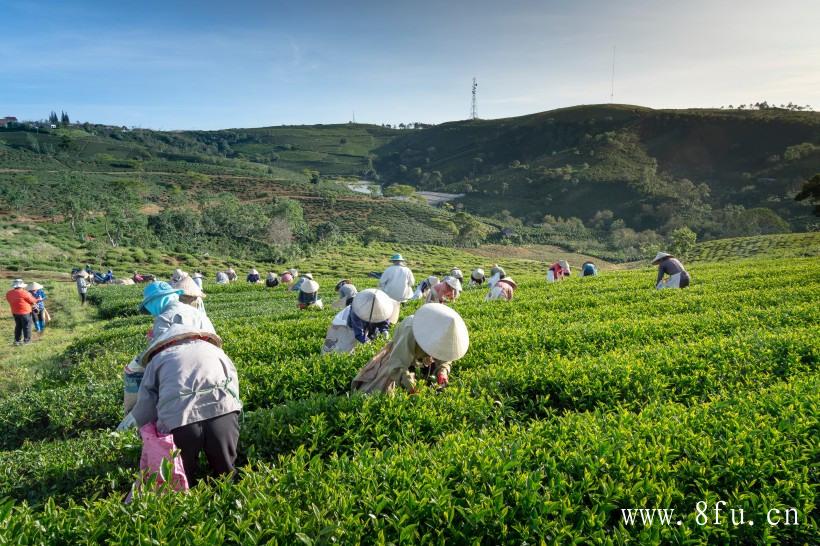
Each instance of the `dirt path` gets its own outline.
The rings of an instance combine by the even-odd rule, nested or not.
[[[13,346],[13,321],[6,308],[0,322],[2,333],[0,340],[0,404],[4,397],[24,389],[36,381],[39,370],[52,366],[63,365],[61,358],[65,351],[78,337],[96,326],[96,309],[89,305],[81,308],[73,283],[39,278],[45,288],[47,296],[46,307],[52,317],[52,322],[48,324],[43,334],[32,333],[32,344],[21,346]],[[31,278],[31,274],[27,272],[27,278]]]

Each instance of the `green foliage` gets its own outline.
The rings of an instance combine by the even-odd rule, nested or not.
[[[671,247],[670,247],[673,253],[684,258],[688,257],[694,249],[696,245],[697,239],[697,234],[687,227],[685,226],[673,231],[670,235]]]
[[[362,231],[362,241],[365,246],[367,246],[376,241],[388,241],[392,233],[385,228],[380,226],[370,226]]]
[[[491,532],[499,543],[533,542],[547,535],[560,542],[599,542],[618,535],[620,541],[709,543],[726,539],[754,544],[771,535],[784,542],[807,542],[816,531],[810,518],[817,494],[809,471],[817,422],[819,353],[816,257],[780,262],[767,257],[726,266],[720,263],[690,266],[694,281],[687,291],[652,291],[652,269],[615,272],[546,285],[542,263],[510,261],[503,265],[520,283],[513,302],[483,302],[484,290],[467,290],[454,304],[470,329],[471,351],[453,366],[450,387],[440,394],[423,388],[417,396],[349,396],[349,380],[380,347],[364,346],[352,355],[320,356],[319,348],[334,309],[306,315],[296,308],[294,293],[238,283],[226,286],[206,285],[208,311],[238,369],[245,414],[240,443],[243,469],[237,483],[204,484],[185,495],[147,493],[125,508],[120,503],[134,476],[139,444],[132,433],[110,434],[121,416],[121,367],[144,346],[148,317],[134,315],[140,287],[111,287],[93,293],[106,326],[77,340],[64,355],[65,366],[45,372],[36,386],[4,399],[1,409],[0,495],[31,503],[0,508],[0,529],[23,542],[116,541],[125,536],[171,543],[191,532],[218,542],[329,540],[340,542],[475,542]],[[625,527],[619,508],[663,505],[693,516],[696,500],[718,498],[756,515],[771,506],[795,506],[802,515],[801,525],[789,528],[697,526],[687,514],[684,527]],[[371,249],[345,248],[299,268],[313,270],[325,290],[344,271],[361,290],[376,283],[363,275],[384,263],[393,246],[375,244]],[[458,265],[464,270],[489,263],[448,248],[399,248],[419,276]],[[152,524],[134,527],[135,514]],[[419,304],[404,306],[405,317]]]
[[[800,201],[807,200],[815,204],[814,211],[815,216],[820,216],[820,173],[816,174],[802,186],[801,190],[794,199]]]

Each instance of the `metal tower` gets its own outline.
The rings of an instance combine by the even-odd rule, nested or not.
[[[477,108],[476,104],[477,88],[477,82],[475,76],[472,81],[472,97],[471,110],[470,119],[474,120],[477,119]]]
[[[615,73],[615,53],[617,47],[613,46],[612,59],[611,82],[610,103],[614,103],[614,95]]]

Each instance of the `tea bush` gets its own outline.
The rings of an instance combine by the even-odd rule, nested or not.
[[[440,395],[424,388],[418,396],[349,396],[349,382],[383,342],[361,347],[352,355],[319,355],[324,334],[335,310],[307,312],[296,309],[294,292],[245,285],[208,286],[207,310],[238,369],[245,410],[240,443],[243,470],[239,482],[206,484],[186,495],[144,495],[127,508],[119,503],[132,480],[138,452],[136,436],[109,432],[121,418],[121,369],[144,345],[150,318],[135,315],[140,287],[104,287],[94,296],[106,321],[97,332],[79,339],[66,351],[61,365],[45,370],[38,385],[6,399],[0,410],[0,494],[18,502],[0,506],[0,534],[21,543],[124,542],[247,543],[593,543],[656,542],[809,543],[816,534],[818,391],[820,284],[815,257],[785,261],[762,259],[694,265],[692,286],[686,290],[654,291],[654,270],[619,271],[547,285],[537,263],[520,261],[507,268],[520,284],[513,302],[483,302],[485,290],[468,290],[453,305],[469,324],[471,351],[452,367],[451,386]],[[718,499],[755,514],[755,527],[699,526],[693,522],[695,501]],[[682,516],[683,526],[627,527],[620,518],[620,507],[674,507]],[[801,526],[769,528],[759,511],[787,506],[799,508]],[[363,275],[370,265],[350,265],[359,289],[377,284]],[[332,302],[335,277],[318,276],[326,304]],[[416,271],[419,278],[451,261],[436,254],[431,269]],[[481,263],[458,256],[465,271]],[[408,317],[420,304],[411,301],[401,312]]]

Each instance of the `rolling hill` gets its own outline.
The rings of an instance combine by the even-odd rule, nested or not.
[[[578,106],[516,118],[454,122],[423,129],[405,130],[358,124],[271,127],[212,131],[157,131],[87,124],[50,129],[28,125],[0,129],[0,225],[6,234],[21,233],[41,250],[33,254],[6,247],[2,257],[16,267],[79,256],[102,263],[107,254],[134,254],[138,264],[143,250],[176,255],[183,261],[209,263],[214,257],[282,262],[304,254],[307,246],[347,237],[359,238],[369,226],[371,239],[406,244],[474,245],[482,242],[553,245],[617,261],[639,259],[668,244],[674,229],[688,225],[702,240],[808,230],[817,224],[809,205],[793,200],[804,180],[820,170],[820,113],[786,111],[658,110],[622,105]],[[350,192],[347,182],[362,179],[385,185],[404,183],[415,188],[465,194],[448,209]]]
[[[720,219],[713,215],[728,206],[770,209],[799,231],[814,222],[810,208],[793,200],[802,183],[820,170],[820,113],[778,110],[742,111],[712,110],[658,110],[626,105],[599,105],[575,107],[508,119],[450,122],[419,132],[405,132],[376,151],[378,171],[386,181],[409,184],[425,189],[468,193],[462,202],[469,211],[490,216],[504,210],[531,223],[540,223],[546,214],[592,220],[598,211],[609,210],[634,229],[665,229],[685,223],[705,236],[718,235]],[[769,231],[779,224],[770,216]]]

